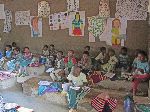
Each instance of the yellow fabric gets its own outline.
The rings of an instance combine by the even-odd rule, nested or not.
[[[120,33],[119,28],[112,28],[112,44],[115,45],[119,45],[121,43],[119,37]]]

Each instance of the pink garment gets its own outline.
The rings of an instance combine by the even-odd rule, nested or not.
[[[38,67],[42,65],[39,63],[33,63],[28,66],[33,67]]]
[[[150,79],[150,74],[147,74],[143,75],[134,75],[133,77],[134,81],[132,83],[133,93],[135,94],[137,91],[138,86],[140,83],[141,82],[144,80],[148,79],[149,77]]]
[[[24,57],[28,59],[31,59],[32,57],[32,53],[30,52],[26,53],[24,53]]]
[[[77,62],[77,61],[73,56],[71,59],[73,64],[76,64]],[[64,59],[64,63],[67,64],[69,60],[69,57],[65,57]]]

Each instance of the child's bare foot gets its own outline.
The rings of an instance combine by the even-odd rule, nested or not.
[[[69,112],[77,112],[77,110],[75,109],[70,109]]]

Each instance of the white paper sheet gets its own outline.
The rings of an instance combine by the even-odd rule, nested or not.
[[[110,17],[110,13],[109,0],[100,0],[99,5],[99,16],[102,17]]]
[[[67,0],[67,8],[68,12],[79,11],[79,0]]]
[[[120,17],[124,17],[128,19],[126,20],[146,20],[147,16],[147,15],[149,0],[117,0],[116,7],[116,12],[115,16],[116,18]]]
[[[68,12],[59,12],[61,13],[56,13],[49,15],[49,24],[50,30],[56,30],[69,28],[68,23]]]
[[[11,31],[12,27],[11,24],[12,26],[12,12],[9,10],[5,10],[5,16],[4,27],[3,32],[8,33]]]
[[[48,2],[46,1],[42,1],[38,3],[38,17],[46,17],[44,18],[49,17],[50,13],[50,6]]]
[[[0,4],[0,19],[5,19],[5,13],[4,8],[4,4]]]
[[[30,11],[16,11],[15,16],[15,21],[16,25],[30,25]]]

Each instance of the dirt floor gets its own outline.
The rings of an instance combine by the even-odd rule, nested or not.
[[[3,96],[5,101],[8,102],[12,103],[16,103],[20,105],[25,107],[34,109],[35,112],[68,112],[68,108],[65,106],[55,104],[55,105],[50,102],[39,98],[40,97],[35,97],[24,95],[22,91],[22,86],[19,84],[18,84],[14,87],[3,90],[0,90],[0,95],[2,95]],[[104,92],[108,93],[111,96],[109,97],[116,98],[117,100],[117,107],[114,112],[123,112],[123,103],[124,97],[127,93],[123,91],[110,90],[106,89],[102,89],[96,88],[97,89],[92,89],[92,90],[91,94],[87,95],[88,103],[83,103],[83,105],[80,105],[78,112],[96,112],[91,106],[89,102],[92,97]],[[137,103],[144,104],[148,104],[150,103],[150,99],[148,97],[136,96],[135,95],[134,100]],[[45,76],[46,75],[47,77],[47,74],[43,75]]]
[[[13,102],[20,104],[22,106],[34,109],[35,111],[36,112],[61,112],[59,111],[64,112],[68,112],[68,110],[65,106],[55,105],[52,104],[46,101],[42,100],[38,98],[33,97],[24,95],[22,92],[22,90],[20,86],[18,86],[4,90],[0,90],[0,96],[1,94],[4,98],[6,102],[10,102],[15,103]],[[95,90],[95,94],[102,93],[100,92],[105,92],[109,93],[110,96],[116,98],[118,100],[118,104],[116,110],[113,112],[123,112],[123,97],[127,94],[124,92],[120,92],[112,90],[97,90],[99,89]],[[147,97],[143,97],[137,96],[135,97],[134,98],[134,99],[136,103],[149,104],[150,102],[150,101]],[[97,112],[93,109],[90,111],[85,110],[81,107],[78,112]],[[87,104],[83,107],[89,108],[89,106],[91,105]]]

